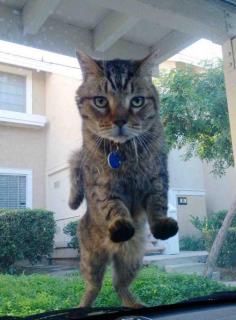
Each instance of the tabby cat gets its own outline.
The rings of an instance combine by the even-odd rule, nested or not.
[[[83,81],[77,91],[76,100],[82,120],[83,144],[82,148],[74,153],[70,160],[71,189],[69,202],[69,206],[74,210],[78,208],[84,197],[87,202],[87,211],[79,223],[79,231],[81,254],[81,270],[86,281],[86,291],[80,303],[82,307],[90,306],[96,298],[101,288],[104,274],[108,262],[113,262],[113,285],[122,301],[124,306],[136,308],[142,305],[134,297],[129,290],[129,286],[136,275],[142,263],[145,244],[145,224],[147,219],[152,233],[156,239],[166,239],[175,235],[178,230],[176,221],[167,217],[168,201],[167,197],[168,185],[167,160],[163,135],[163,129],[160,121],[158,93],[152,83],[148,70],[149,63],[153,56],[137,61],[122,60],[100,61],[93,59],[79,50],[77,54],[83,75]]]

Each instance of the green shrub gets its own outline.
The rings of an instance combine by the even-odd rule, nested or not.
[[[79,221],[74,221],[69,223],[63,228],[63,232],[71,237],[71,240],[67,243],[68,247],[76,249],[79,251],[79,244],[78,231],[77,233]]]
[[[0,316],[4,316],[8,315],[15,316],[28,316],[37,313],[48,311],[74,307],[78,306],[79,302],[84,291],[84,282],[78,273],[64,277],[54,277],[47,275],[16,276],[6,275],[0,275]],[[217,282],[194,275],[169,274],[161,271],[154,267],[142,268],[137,278],[132,285],[132,292],[144,302],[151,306],[162,304],[169,304],[196,297],[210,294],[219,291],[232,290],[236,290],[236,288],[230,288]],[[120,306],[121,303],[112,286],[112,279],[110,269],[106,274],[101,292],[96,300],[95,307],[113,307]]]
[[[198,217],[192,217],[191,221],[194,226],[201,232],[203,237],[206,250],[210,250],[215,239],[227,213],[226,209],[211,214],[207,217],[201,219]],[[227,235],[221,250],[219,257],[216,264],[220,267],[235,267],[236,265],[236,219],[233,219],[232,225],[227,232]]]
[[[180,239],[180,250],[192,251],[205,250],[205,242],[203,238],[202,237],[198,238],[200,237],[189,236],[185,236]]]
[[[5,271],[10,271],[15,262],[24,259],[28,259],[31,263],[35,263],[43,257],[51,253],[53,249],[53,241],[55,230],[55,223],[53,213],[48,211],[36,209],[33,210],[29,209],[12,210],[8,209],[0,209],[0,270]]]
[[[192,216],[191,219],[192,224],[199,230],[201,231],[208,230],[219,230],[222,224],[227,213],[227,210],[223,210],[216,212],[212,213],[207,217],[201,218]],[[233,219],[232,226],[235,227],[236,227],[236,219]]]

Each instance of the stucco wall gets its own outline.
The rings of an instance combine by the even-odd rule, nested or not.
[[[226,90],[228,107],[229,115],[230,128],[231,132],[232,143],[234,155],[234,161],[236,166],[236,107],[235,109],[236,101],[236,69],[235,65],[236,57],[236,39],[235,37],[227,40],[222,47],[223,51],[224,65],[224,70]]]
[[[82,203],[78,210],[75,211],[70,209],[68,205],[69,191],[70,187],[69,180],[69,169],[64,170],[48,175],[47,197],[48,201],[47,202],[47,208],[55,213],[55,218],[57,222],[57,226],[55,238],[55,243],[57,247],[66,246],[68,239],[68,237],[63,233],[63,229],[65,225],[72,221],[77,220],[85,213],[86,208],[86,204]]]
[[[204,175],[202,163],[198,158],[194,158],[189,161],[183,161],[183,150],[174,149],[169,153],[168,162],[170,188],[180,189],[199,190],[205,190],[204,179]]]
[[[208,213],[209,213],[224,209],[229,209],[230,206],[233,200],[236,195],[236,168],[230,168],[226,171],[226,175],[219,177],[214,176],[211,172],[212,166],[204,164],[204,170],[205,184],[207,195],[206,204]]]
[[[9,127],[0,125],[0,167],[9,168],[24,169],[28,169],[32,170],[32,195],[33,197],[32,202],[33,208],[45,208],[45,134],[44,130],[20,128]]]
[[[177,205],[177,212],[179,227],[179,234],[180,238],[186,236],[199,236],[200,232],[194,227],[190,221],[192,215],[193,216],[197,216],[200,218],[202,218],[206,216],[206,208],[205,197],[203,196],[187,196],[187,205]]]
[[[46,169],[47,183],[47,208],[55,212],[55,217],[57,221],[57,230],[55,238],[55,243],[57,247],[66,246],[68,237],[63,234],[63,227],[68,223],[78,218],[86,210],[84,205],[76,211],[71,210],[68,205],[69,191],[69,180],[68,159],[72,151],[80,147],[82,143],[81,126],[81,120],[75,102],[75,93],[80,81],[75,79],[53,74],[47,74],[46,81],[46,115],[49,122],[47,133]]]
[[[75,79],[54,74],[47,74],[46,79],[46,115],[49,122],[47,133],[47,152],[46,163],[47,173],[68,165],[68,158],[73,149],[74,150],[80,147],[82,142],[81,131],[81,120],[78,114],[77,108],[75,104],[75,91],[79,85],[79,81]]]
[[[23,128],[5,125],[0,124],[0,167],[15,169],[27,169],[32,170],[32,204],[33,208],[44,208],[46,204],[45,199],[45,138],[46,128],[42,128],[38,129],[34,128]],[[40,72],[32,71],[32,113],[44,115],[45,113],[45,89],[44,72]]]
[[[32,113],[34,114],[45,115],[45,72],[41,72],[33,71],[32,74]]]

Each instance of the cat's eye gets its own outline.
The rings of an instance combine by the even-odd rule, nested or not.
[[[139,108],[143,106],[145,101],[145,98],[142,96],[135,96],[137,97],[133,97],[130,102],[131,107],[135,108]]]
[[[106,97],[102,96],[97,96],[93,97],[93,102],[96,107],[101,109],[106,107],[108,103],[108,101]]]

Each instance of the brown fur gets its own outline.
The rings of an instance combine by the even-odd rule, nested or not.
[[[136,307],[140,306],[133,297],[128,288],[142,264],[145,243],[144,230],[146,218],[153,234],[156,238],[165,239],[176,234],[178,229],[177,224],[173,219],[167,217],[167,203],[168,179],[165,147],[162,127],[159,115],[159,102],[157,93],[149,78],[142,74],[142,62],[116,60],[107,63],[97,62],[80,52],[79,59],[84,76],[84,81],[78,90],[76,99],[80,113],[83,119],[83,145],[82,149],[74,153],[70,161],[71,179],[71,191],[69,204],[72,209],[77,209],[84,197],[87,201],[88,208],[79,225],[79,234],[81,246],[81,270],[87,283],[86,291],[79,306],[90,306],[95,299],[101,287],[106,266],[109,262],[113,262],[113,280],[114,286],[124,305],[130,307]],[[120,169],[111,169],[107,162],[107,156],[113,150],[118,150],[123,159]],[[129,107],[132,97],[141,95],[146,97],[144,106],[138,109]],[[107,107],[100,110],[94,106],[93,96],[105,96],[108,101]],[[123,134],[118,131],[119,120],[125,127]]]

